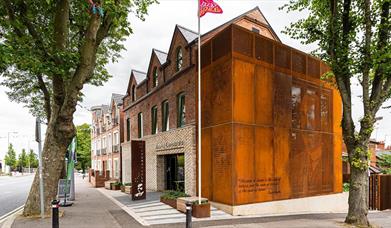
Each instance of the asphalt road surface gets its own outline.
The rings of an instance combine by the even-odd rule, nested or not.
[[[27,175],[25,176],[10,177],[8,176],[0,176],[0,217],[17,208],[24,204],[28,196],[29,191],[34,177],[34,175]]]

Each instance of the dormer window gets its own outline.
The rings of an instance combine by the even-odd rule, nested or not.
[[[178,47],[176,51],[176,68],[177,72],[181,70],[182,69],[183,61],[183,57],[182,48],[180,47]]]
[[[131,90],[131,94],[132,102],[134,102],[136,98],[136,90],[135,85],[133,85]]]
[[[153,88],[157,86],[158,84],[158,74],[157,67],[154,67],[153,72]]]

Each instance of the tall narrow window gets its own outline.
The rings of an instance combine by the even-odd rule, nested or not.
[[[180,47],[178,47],[176,53],[176,70],[179,71],[182,69],[183,61],[183,57],[182,48]]]
[[[127,118],[126,125],[126,135],[127,133],[126,137],[127,135],[127,141],[130,141],[130,118]]]
[[[136,98],[136,92],[135,85],[132,86],[131,94],[132,92],[131,99],[132,97],[132,102],[134,102]]]
[[[167,100],[165,100],[164,102],[163,100],[162,107],[162,131],[168,131],[169,129],[169,104]]]
[[[156,134],[157,132],[158,127],[157,124],[157,106],[153,106],[155,107],[152,107],[151,112],[151,117],[152,123],[151,123],[152,125],[151,134]]]
[[[183,127],[185,124],[185,97],[184,93],[180,93],[182,94],[179,94],[177,100],[178,98],[178,108],[177,125],[179,127]]]
[[[143,137],[143,114],[140,112],[138,115],[138,137],[141,138]]]
[[[153,74],[153,87],[156,87],[158,84],[158,72],[157,67],[154,67]]]

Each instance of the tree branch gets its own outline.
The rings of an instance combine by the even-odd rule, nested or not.
[[[47,118],[47,122],[49,122],[51,117],[51,97],[49,92],[43,79],[42,75],[38,75],[38,74],[36,75],[38,82],[38,84],[40,89],[43,93],[44,97],[44,106]]]
[[[362,82],[364,114],[366,116],[370,115],[370,111],[369,90],[369,75],[371,64],[371,50],[372,29],[371,31],[372,24],[371,17],[370,0],[364,0],[363,2],[364,14],[364,24],[365,28],[364,35],[365,33],[363,52],[363,77]]]

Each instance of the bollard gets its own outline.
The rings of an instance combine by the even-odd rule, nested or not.
[[[59,201],[55,200],[53,200],[51,204],[52,204],[52,228],[59,228]]]
[[[186,202],[186,228],[192,228],[192,202]]]

